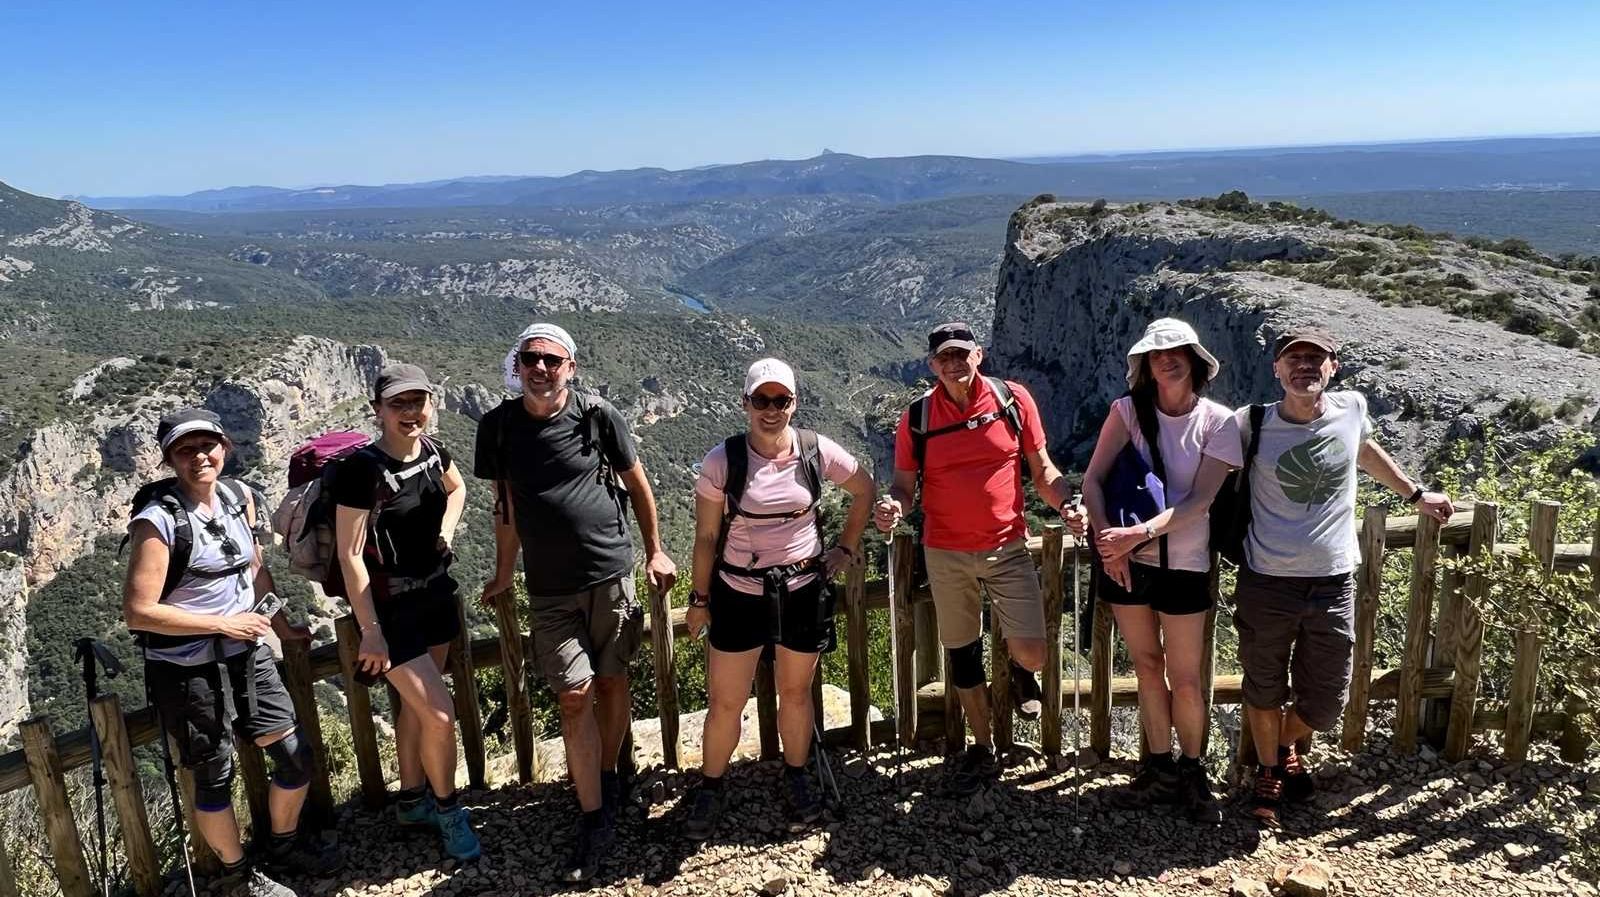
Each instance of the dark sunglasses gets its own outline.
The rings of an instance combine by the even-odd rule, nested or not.
[[[219,440],[207,439],[181,442],[171,447],[168,451],[172,458],[185,458],[209,454],[224,444]]]
[[[522,351],[518,353],[518,361],[522,367],[531,369],[535,367],[542,361],[547,369],[554,370],[569,360],[567,357],[554,354],[529,351]]]
[[[789,395],[768,396],[761,394],[752,394],[746,397],[751,406],[758,411],[766,410],[770,407],[781,411],[786,410],[794,404],[795,398]]]
[[[965,361],[971,356],[971,350],[963,348],[950,348],[939,353],[935,357],[936,361],[943,363],[949,363],[959,361]]]
[[[221,549],[229,559],[237,558],[241,553],[240,547],[227,533],[221,522],[214,518],[205,522],[204,528],[208,535],[220,542]]]

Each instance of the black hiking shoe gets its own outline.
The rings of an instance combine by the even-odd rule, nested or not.
[[[1305,765],[1295,746],[1280,746],[1278,751],[1279,765],[1283,771],[1283,800],[1292,803],[1304,802],[1313,796],[1315,789],[1315,782]]]
[[[708,839],[714,834],[723,809],[723,789],[720,783],[716,786],[708,786],[703,782],[689,796],[690,808],[683,830],[686,836],[693,841],[703,841]]]
[[[259,869],[249,864],[242,864],[238,870],[231,872],[226,871],[217,879],[211,891],[229,897],[298,897],[295,891],[270,877]]]
[[[1262,828],[1277,829],[1280,825],[1279,814],[1282,802],[1284,788],[1283,771],[1282,767],[1268,767],[1258,765],[1251,793],[1246,803],[1247,812]]]
[[[1042,712],[1042,693],[1040,685],[1034,673],[1014,663],[1010,663],[1010,697],[1015,711],[1022,719],[1037,720]]]
[[[1177,763],[1181,801],[1188,817],[1194,822],[1210,825],[1220,825],[1223,820],[1222,810],[1211,788],[1204,765],[1198,758],[1180,757]]]
[[[616,771],[604,771],[600,772],[600,781],[602,796],[602,812],[606,820],[613,825],[617,824],[622,795],[622,779]]]
[[[580,819],[573,851],[562,875],[563,882],[574,884],[588,882],[597,874],[601,865],[609,854],[615,842],[615,827],[604,819],[603,810],[599,821],[591,821],[587,813]]]
[[[972,795],[986,785],[998,780],[1000,775],[999,766],[991,747],[974,744],[967,747],[963,755],[948,769],[943,786],[946,794],[953,797],[963,797]]]
[[[285,837],[272,835],[260,856],[261,863],[276,874],[324,878],[337,872],[344,867],[344,857],[339,849],[310,834],[301,833]]]
[[[808,774],[804,767],[792,767],[785,765],[783,776],[787,828],[792,834],[804,831],[816,823],[822,814],[823,808],[811,786]]]
[[[1152,805],[1174,803],[1182,797],[1177,767],[1170,755],[1152,754],[1145,756],[1140,770],[1130,783],[1109,793],[1108,800],[1113,806],[1123,809],[1141,809]]]

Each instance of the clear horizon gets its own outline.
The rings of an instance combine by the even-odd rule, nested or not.
[[[1600,129],[1600,72],[1592,63],[1592,35],[1600,32],[1600,4],[1561,0],[1471,9],[1433,0],[1396,8],[1370,0],[1317,9],[1238,1],[1204,9],[1165,0],[1129,10],[1067,5],[1006,14],[941,0],[864,5],[827,2],[777,12],[718,1],[681,8],[619,2],[558,9],[497,2],[452,7],[449,15],[362,2],[326,7],[289,2],[268,10],[233,2],[183,9],[173,5],[67,4],[0,13],[0,24],[17,39],[0,58],[0,76],[13,86],[8,119],[24,125],[0,131],[0,180],[40,195],[128,196],[187,193],[224,187],[404,183],[486,175],[536,176],[649,167],[672,169],[816,156],[824,147],[865,156],[949,155],[1008,158],[1590,134]]]

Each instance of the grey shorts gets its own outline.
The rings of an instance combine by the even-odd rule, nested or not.
[[[632,573],[576,593],[556,596],[530,597],[531,633],[536,661],[541,672],[557,692],[580,687],[597,676],[625,675],[638,652],[642,641],[644,609],[636,600]]]
[[[1245,566],[1239,569],[1234,620],[1238,632],[1244,703],[1255,708],[1279,708],[1292,701],[1296,714],[1316,731],[1327,731],[1337,722],[1347,699],[1352,673],[1355,632],[1354,615],[1355,577],[1351,573],[1321,577],[1280,577],[1258,573]]]
[[[1045,635],[1042,591],[1037,569],[1026,547],[1026,538],[1019,538],[993,551],[954,551],[929,547],[925,549],[928,577],[935,605],[939,640],[945,648],[959,648],[978,640],[982,635],[981,612],[982,592],[987,591],[993,616],[998,622],[998,630],[1005,638],[1043,639]]]

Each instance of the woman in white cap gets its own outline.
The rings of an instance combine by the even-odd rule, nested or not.
[[[421,366],[398,363],[383,368],[373,385],[372,406],[380,427],[380,438],[341,462],[332,481],[337,555],[352,610],[362,633],[356,667],[369,677],[384,676],[401,699],[396,726],[396,750],[401,788],[396,805],[396,820],[404,828],[438,829],[446,852],[460,862],[479,856],[480,846],[455,787],[456,750],[453,699],[442,675],[451,643],[459,631],[458,584],[449,574],[452,541],[466,502],[463,478],[446,447],[425,435],[435,410],[434,388]]]
[[[757,360],[747,371],[742,400],[749,428],[713,448],[704,459],[696,485],[696,530],[687,625],[693,635],[706,638],[708,710],[704,725],[702,783],[691,797],[686,832],[697,840],[712,835],[723,804],[723,776],[740,737],[741,717],[758,663],[766,651],[772,656],[779,701],[779,727],[785,765],[783,792],[789,829],[798,832],[818,820],[822,810],[805,771],[813,734],[812,684],[821,652],[832,649],[835,639],[831,578],[861,558],[860,540],[872,509],[873,486],[870,474],[852,455],[827,437],[790,425],[796,410],[797,384],[792,368],[776,358]],[[818,510],[823,480],[842,486],[851,496],[847,518],[837,541],[827,549]]]
[[[1211,610],[1208,508],[1230,470],[1243,463],[1237,425],[1230,409],[1201,395],[1221,367],[1188,323],[1169,317],[1153,321],[1128,353],[1128,393],[1114,401],[1102,427],[1084,480],[1083,499],[1099,557],[1098,595],[1109,604],[1134,662],[1139,688],[1139,704],[1148,750],[1139,775],[1113,798],[1127,807],[1179,802],[1199,821],[1220,822],[1221,816],[1199,756],[1207,728],[1201,673],[1207,611]],[[1141,491],[1165,494],[1158,502],[1134,513],[1123,497]],[[1174,727],[1181,751],[1176,763],[1171,754]],[[1153,472],[1162,484],[1154,488],[1146,475]],[[1147,436],[1155,434],[1154,453]]]

